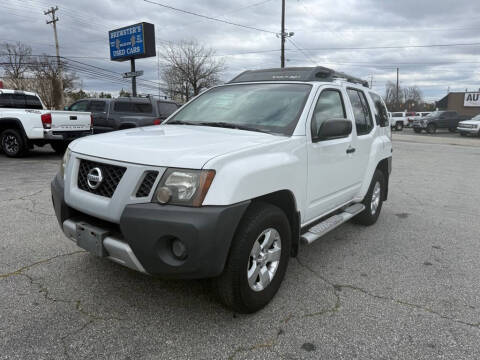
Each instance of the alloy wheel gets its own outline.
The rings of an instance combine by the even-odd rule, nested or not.
[[[247,277],[250,288],[254,291],[258,292],[264,290],[272,281],[278,269],[281,257],[281,238],[279,232],[273,228],[268,228],[259,235],[255,241],[251,250],[247,267]]]

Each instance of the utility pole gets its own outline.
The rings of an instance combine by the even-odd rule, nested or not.
[[[285,68],[285,42],[286,38],[285,27],[285,1],[287,0],[282,0],[282,10],[281,29],[281,68]]]
[[[399,69],[397,66],[397,73],[396,90],[396,97],[397,111],[401,109],[398,108],[400,107],[399,100]]]
[[[55,6],[46,11],[45,10],[43,14],[47,16],[51,14],[51,20],[46,21],[47,24],[53,24],[54,35],[56,48],[56,53],[58,70],[59,74],[58,75],[59,79],[58,86],[59,84],[60,102],[60,106],[63,110],[64,102],[63,76],[62,65],[60,59],[59,47],[56,23],[60,19],[56,15],[56,11],[58,11],[58,6]]]
[[[135,75],[133,76],[132,77],[132,96],[135,97],[137,96],[136,77],[136,75]],[[135,59],[133,58],[130,59],[131,63],[131,72],[135,74],[136,71],[135,66]]]
[[[372,90],[373,86],[373,75],[371,75],[370,82],[370,87]]]

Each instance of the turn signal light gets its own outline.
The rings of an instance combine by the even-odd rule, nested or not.
[[[51,129],[52,121],[52,117],[51,113],[45,113],[47,114],[42,114],[41,117],[42,124],[44,129]]]
[[[160,119],[155,119],[153,122],[154,125],[160,125],[162,122],[162,120]]]

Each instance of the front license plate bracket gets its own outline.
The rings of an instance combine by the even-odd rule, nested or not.
[[[109,235],[110,231],[89,224],[87,223],[81,222],[77,224],[76,229],[76,233],[77,245],[98,257],[103,257],[107,256],[106,250],[103,245],[103,240]]]

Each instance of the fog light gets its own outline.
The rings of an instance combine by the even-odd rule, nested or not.
[[[162,187],[158,189],[156,193],[156,197],[157,201],[161,204],[165,204],[169,202],[172,196],[172,193],[170,189],[166,187]]]
[[[174,239],[172,242],[171,246],[173,255],[180,260],[184,260],[187,256],[187,249],[185,245],[182,241],[178,239]]]

